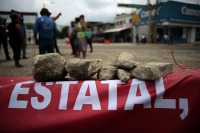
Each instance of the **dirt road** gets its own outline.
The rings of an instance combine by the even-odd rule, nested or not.
[[[167,52],[163,52],[163,50],[168,50],[166,46],[167,45],[159,44],[155,45],[149,44],[143,45],[141,44],[139,45],[127,43],[123,43],[119,44],[112,44],[108,45],[102,44],[93,44],[94,49],[93,53],[88,52],[87,55],[87,59],[102,59],[103,63],[102,66],[107,66],[109,65],[112,58],[116,56],[119,52],[128,52],[132,53],[135,57],[136,61],[157,62],[165,62],[174,63],[173,59],[171,54]],[[5,55],[2,47],[0,57],[0,76],[32,76],[31,67],[32,60],[34,56],[38,54],[38,47],[34,45],[28,45],[27,48],[27,56],[30,58],[20,60],[20,63],[24,65],[26,67],[20,68],[16,68],[14,65],[14,60],[8,61],[5,60]],[[193,46],[189,45],[185,44],[187,45],[177,45],[170,47],[173,49],[176,60],[178,62],[185,65],[196,68],[200,68],[200,46]],[[74,57],[71,54],[71,47],[70,45],[66,45],[63,41],[59,40],[58,43],[59,48],[64,58],[67,60]],[[9,46],[9,52],[11,57],[13,56],[11,48]],[[89,46],[88,45],[88,51],[91,51],[89,50]],[[178,69],[175,66],[174,69]]]

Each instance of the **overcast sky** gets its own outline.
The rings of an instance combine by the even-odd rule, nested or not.
[[[93,21],[108,22],[113,21],[116,14],[125,13],[129,13],[133,10],[132,9],[120,7],[117,7],[117,3],[123,3],[142,4],[147,4],[147,0],[0,0],[0,10],[3,11],[10,11],[11,9],[19,11],[30,12],[37,12],[40,17],[39,11],[43,8],[43,4],[45,4],[45,6],[52,14],[52,16],[56,16],[60,11],[63,15],[55,22],[61,25],[69,25],[70,21],[74,20],[74,18],[79,16],[82,14],[86,15],[85,16],[85,20],[88,21]],[[188,1],[199,2],[200,4],[200,0],[181,0],[184,1]],[[149,0],[153,3],[157,0]]]

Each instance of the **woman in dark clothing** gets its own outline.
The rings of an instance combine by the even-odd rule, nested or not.
[[[13,57],[15,62],[15,66],[18,67],[22,67],[24,66],[19,63],[19,58],[22,44],[23,45],[27,45],[26,44],[21,28],[20,23],[20,18],[19,16],[15,14],[11,14],[10,17],[12,21],[12,22],[8,24],[9,38],[9,43],[13,51]]]

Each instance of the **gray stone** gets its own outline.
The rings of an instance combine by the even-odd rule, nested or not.
[[[100,80],[110,80],[115,79],[117,75],[117,71],[116,67],[112,66],[106,66],[108,67],[103,67],[99,73],[98,72],[97,78]]]
[[[156,80],[166,75],[171,73],[173,69],[173,64],[169,63],[164,63],[150,62],[146,63],[148,62],[142,62],[144,63],[139,63],[136,67],[136,68],[130,71],[132,75],[133,76],[140,79],[147,80]]]
[[[102,61],[101,59],[87,60],[72,58],[74,59],[69,59],[66,64],[65,67],[66,70],[69,74],[71,79],[74,80],[85,80],[89,79],[101,70],[102,66]]]
[[[117,75],[120,80],[125,82],[131,78],[132,77],[130,72],[122,69],[117,69]]]
[[[135,63],[135,57],[131,54],[127,52],[120,52],[118,56],[115,58],[111,60],[111,64],[109,65],[114,66],[120,68],[131,70],[134,68],[135,68],[136,64]]]
[[[38,55],[33,58],[32,65],[32,73],[35,80],[39,82],[54,81],[56,81],[63,80],[67,74],[67,71],[65,69],[66,60],[61,56],[57,53],[48,53],[50,54]]]

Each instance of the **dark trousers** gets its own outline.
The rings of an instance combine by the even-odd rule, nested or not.
[[[142,41],[143,44],[147,43],[146,42],[146,38],[143,38]]]
[[[87,42],[90,46],[90,52],[94,51],[93,50],[92,41],[91,37],[90,39],[87,39]]]
[[[22,52],[21,52],[20,52],[20,57],[21,59],[21,54],[22,53],[22,56],[24,59],[26,56],[26,46],[22,46],[21,49]]]
[[[57,53],[60,53],[59,49],[57,45],[57,41],[58,40],[54,39],[54,46],[55,48]]]
[[[10,42],[10,45],[13,51],[13,59],[15,60],[19,60],[20,59],[21,45],[21,44]]]
[[[7,38],[5,36],[4,38],[0,38],[0,46],[2,44],[3,45],[4,53],[5,53],[6,59],[10,59],[9,52],[8,51],[8,47]]]
[[[75,50],[74,41],[73,39],[70,39],[70,42],[72,50],[72,54],[75,54]]]
[[[39,50],[40,56],[42,54],[46,54],[46,52],[49,53],[54,53],[54,39],[39,39]]]
[[[168,39],[164,39],[164,44],[167,44],[169,42]]]
[[[168,44],[171,45],[169,44],[173,45],[173,40],[171,39],[170,38]]]

